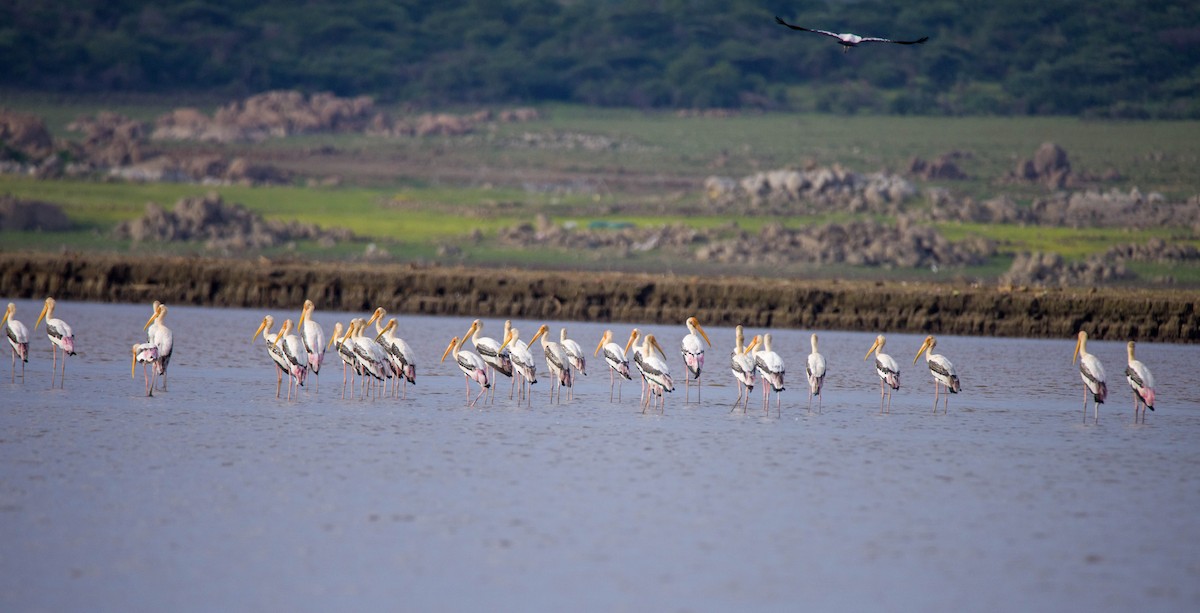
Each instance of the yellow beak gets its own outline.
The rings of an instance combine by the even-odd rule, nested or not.
[[[864,357],[864,361],[868,359],[873,352],[878,348],[879,344],[878,338],[876,339]]]
[[[364,327],[368,326],[373,323],[383,315],[383,311],[381,307],[376,309],[372,316],[365,322]]]
[[[528,344],[531,346],[539,339],[548,331],[548,327],[544,324],[539,327],[539,328],[535,334],[530,340]]]
[[[450,342],[443,355],[441,358],[440,362],[444,362],[446,358],[455,348],[458,342],[458,337],[454,337]]]
[[[598,356],[599,351],[606,342],[611,339],[611,331],[605,331],[600,340],[594,352],[594,356]]]
[[[464,339],[470,338],[478,329],[479,325],[478,321],[474,321],[471,325],[466,333],[461,337]]]
[[[264,319],[252,337],[251,341],[253,342],[257,337],[261,333],[262,333],[267,325],[267,321],[264,317]]]
[[[505,338],[500,347],[500,351],[503,351],[506,346],[512,341],[514,337],[511,330],[505,334]]]
[[[919,350],[915,357],[914,356],[913,364],[915,364],[921,355],[928,349],[929,345],[928,339],[922,345]]]
[[[47,313],[49,308],[49,303],[47,302],[43,307],[39,315],[35,324],[34,330],[36,330]]]

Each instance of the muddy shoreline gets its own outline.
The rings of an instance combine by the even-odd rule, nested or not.
[[[188,257],[125,257],[114,255],[53,254],[0,252],[0,294],[12,298],[40,298],[48,295],[67,300],[131,303],[159,300],[174,304],[296,310],[306,297],[325,310],[369,311],[380,305],[395,313],[473,317],[605,321],[638,324],[678,324],[692,314],[709,326],[744,324],[756,328],[786,328],[1047,338],[1069,338],[1082,328],[1098,339],[1186,343],[1200,343],[1200,298],[1193,292],[1178,290],[1115,289],[1005,289],[944,284],[758,279],[589,272],[585,273],[387,264],[278,262]]]

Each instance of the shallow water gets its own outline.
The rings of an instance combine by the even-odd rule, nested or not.
[[[763,414],[757,389],[748,414],[728,412],[736,392],[727,364],[733,330],[712,327],[702,404],[685,405],[678,345],[684,326],[641,326],[661,338],[679,385],[661,416],[639,413],[636,385],[625,383],[622,403],[608,403],[608,377],[601,359],[592,359],[570,403],[548,404],[549,377],[535,385],[533,409],[516,407],[503,380],[494,405],[466,409],[463,379],[453,364],[436,362],[451,336],[462,334],[471,322],[461,318],[400,317],[400,332],[419,353],[418,382],[406,400],[341,398],[341,363],[330,353],[318,393],[313,379],[294,401],[275,399],[273,368],[261,345],[248,342],[265,311],[171,307],[167,320],[177,343],[166,390],[146,399],[141,378],[128,379],[128,346],[141,340],[149,306],[60,303],[56,315],[74,325],[80,354],[68,361],[65,389],[49,389],[50,351],[42,329],[37,330],[24,384],[1,376],[0,458],[0,610],[329,610],[333,608],[431,610],[702,610],[819,608],[845,610],[1196,610],[1200,601],[1200,391],[1188,384],[1200,355],[1194,346],[1139,344],[1138,355],[1159,379],[1158,408],[1142,426],[1132,424],[1132,397],[1124,380],[1124,343],[1091,341],[1088,347],[1109,369],[1110,396],[1096,425],[1082,421],[1082,384],[1070,357],[1075,341],[940,337],[937,351],[954,360],[964,385],[944,416],[931,414],[933,386],[923,362],[911,364],[921,338],[889,334],[886,349],[903,367],[891,414],[879,415],[878,381],[864,356],[874,334],[820,332],[829,370],[822,413],[808,413],[803,371],[809,332],[774,330],[775,348],[791,367],[781,418]],[[623,340],[631,327],[568,323],[569,334],[590,351],[608,326]],[[41,304],[18,300],[18,318],[31,327]],[[348,313],[316,313],[327,332]],[[485,320],[485,335],[499,337],[501,321]],[[525,339],[542,322],[516,321]]]

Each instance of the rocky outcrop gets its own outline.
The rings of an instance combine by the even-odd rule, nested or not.
[[[727,177],[711,176],[704,181],[705,195],[716,206],[727,209],[746,205],[757,212],[771,212],[799,214],[831,211],[897,213],[904,202],[916,196],[918,192],[914,185],[900,176],[883,172],[864,174],[853,172],[835,163],[828,167],[816,167],[805,170],[784,169],[755,173],[737,180]]]
[[[1033,158],[1019,160],[1015,169],[1009,176],[1010,179],[1022,182],[1040,183],[1052,188],[1059,189],[1070,186],[1072,182],[1071,166],[1065,149],[1053,142],[1045,142],[1036,151]]]
[[[0,231],[64,231],[70,229],[70,222],[60,206],[52,203],[22,200],[6,194],[0,196]]]
[[[78,142],[81,157],[95,167],[114,167],[140,163],[149,157],[146,147],[149,131],[147,124],[111,112],[103,111],[91,116],[83,116],[68,124],[67,130],[83,134],[83,140]]]
[[[930,162],[918,157],[914,157],[910,160],[909,173],[927,181],[933,180],[937,181],[946,180],[965,180],[971,178],[965,172],[960,169],[956,161],[973,157],[968,153],[957,151],[953,151],[941,155]]]
[[[698,229],[682,225],[671,225],[648,228],[579,228],[553,224],[541,217],[537,224],[522,224],[501,230],[497,237],[501,244],[524,247],[550,247],[579,250],[608,250],[618,257],[625,257],[634,252],[664,252],[705,262],[762,266],[803,263],[808,264],[841,264],[905,268],[977,264],[996,253],[995,244],[983,239],[970,239],[953,244],[932,228],[912,223],[903,216],[895,226],[873,221],[833,223],[789,229],[773,222],[754,235],[741,230],[736,224],[714,228]]]
[[[353,240],[353,233],[344,229],[323,229],[316,225],[265,219],[238,204],[226,204],[218,194],[210,193],[204,197],[182,198],[169,212],[156,203],[147,203],[146,212],[141,218],[119,224],[114,231],[114,237],[122,239],[130,239],[136,242],[151,241],[192,241],[203,242],[206,248],[233,251],[271,247],[295,240],[316,240],[331,245],[338,241]]]
[[[769,283],[754,278],[428,267],[390,264],[243,261],[211,258],[129,258],[93,254],[64,256],[0,252],[0,293],[6,296],[116,302],[163,300],[173,304],[290,309],[310,298],[330,310],[368,311],[382,305],[391,312],[469,317],[581,320],[677,325],[692,314],[714,326],[743,325],[761,327],[1058,338],[1069,344],[1083,325],[1095,339],[1200,343],[1200,302],[1192,291],[1042,289],[1025,291],[966,285],[771,279]]]
[[[1094,190],[1057,193],[1053,195],[1036,199],[1031,206],[1032,221],[1039,224],[1080,228],[1093,227],[1114,227],[1149,228],[1170,226],[1187,227],[1200,231],[1200,207],[1193,203],[1170,203],[1162,194],[1155,192],[1144,194],[1135,187],[1126,192],[1114,188],[1105,192]]]
[[[832,223],[789,230],[778,224],[768,224],[756,236],[744,233],[737,238],[715,242],[699,249],[695,256],[702,261],[758,265],[779,265],[791,263],[830,264],[844,264],[860,266],[912,268],[958,266],[980,263],[995,253],[995,245],[990,241],[975,238],[953,244],[930,227],[913,224],[902,218],[896,225],[887,225],[874,221],[858,221],[846,223]]]
[[[225,143],[258,141],[302,134],[323,133],[363,133],[382,136],[460,136],[474,132],[480,124],[491,121],[508,122],[532,121],[541,117],[540,113],[534,108],[518,108],[499,111],[483,110],[461,115],[445,113],[426,113],[411,117],[393,118],[390,114],[376,109],[372,97],[341,98],[330,93],[303,94],[297,91],[272,91],[229,103],[221,107],[210,117],[195,108],[180,108],[160,117],[156,122],[152,138],[158,140],[183,140]]]
[[[296,91],[272,91],[229,103],[218,109],[211,119],[194,108],[178,109],[159,118],[151,137],[158,140],[193,140],[219,142],[236,142],[257,141],[269,138],[321,132],[360,132],[365,129],[375,112],[373,99],[369,97],[341,98],[329,93],[304,94]]]
[[[18,161],[39,160],[54,152],[53,140],[42,119],[35,115],[0,109],[0,160],[14,159]]]
[[[1036,252],[1018,254],[1007,272],[1000,277],[1000,285],[1043,286],[1094,286],[1133,277],[1121,260],[1113,261],[1103,256],[1093,256],[1078,262],[1069,262],[1056,253],[1041,253]]]

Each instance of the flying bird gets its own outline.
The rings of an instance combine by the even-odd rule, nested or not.
[[[924,43],[928,40],[928,36],[915,40],[906,41],[875,37],[864,37],[850,33],[838,33],[817,29],[811,29],[787,23],[776,15],[776,20],[778,24],[783,25],[793,30],[817,33],[823,35],[836,39],[839,44],[843,46],[843,52],[848,51],[850,47],[855,47],[863,43],[873,42],[890,43],[906,45],[920,44]]]

